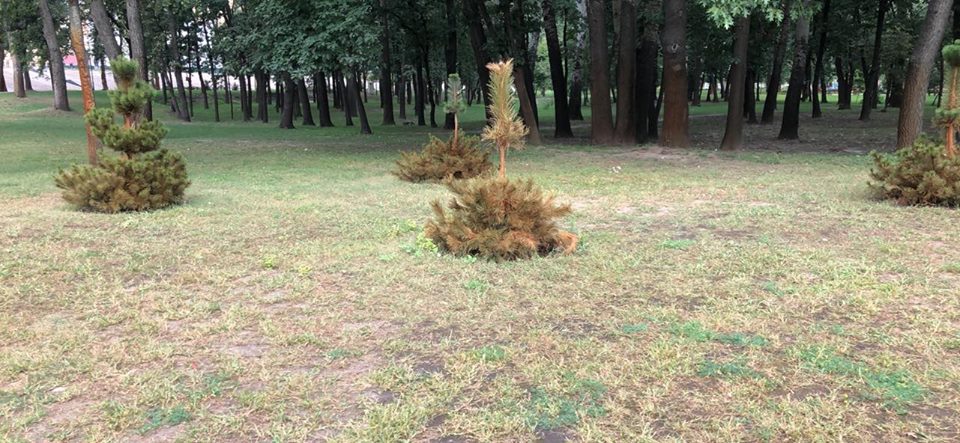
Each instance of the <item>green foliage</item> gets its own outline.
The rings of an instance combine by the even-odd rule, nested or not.
[[[553,196],[544,194],[531,180],[487,179],[475,179],[450,182],[446,185],[455,195],[448,205],[449,212],[437,201],[433,202],[435,218],[426,224],[425,232],[442,250],[458,255],[474,255],[499,261],[533,257],[537,255],[545,255],[558,250],[569,253],[576,248],[577,239],[573,234],[559,229],[555,220],[572,212],[569,205],[556,205]]]
[[[899,412],[904,412],[906,406],[922,399],[925,394],[925,389],[913,379],[912,375],[906,371],[900,370],[887,371],[873,369],[862,363],[838,355],[831,349],[821,346],[811,346],[799,350],[798,355],[799,359],[809,367],[825,373],[842,375],[848,377],[861,380],[869,389],[868,398],[875,398],[883,401],[884,405]]]
[[[455,73],[448,75],[447,85],[449,93],[449,100],[444,105],[444,111],[445,113],[458,115],[465,109],[462,100],[462,94],[463,86],[459,75]]]
[[[463,179],[477,177],[490,170],[489,152],[481,147],[478,137],[465,136],[459,137],[455,144],[453,137],[445,142],[431,135],[428,142],[420,152],[401,152],[401,158],[396,162],[397,168],[391,173],[403,180],[413,182],[436,182],[448,179]]]
[[[540,430],[548,430],[575,426],[582,416],[595,417],[600,417],[606,414],[606,409],[602,403],[607,390],[606,386],[597,380],[576,378],[572,376],[565,376],[565,383],[572,385],[564,392],[552,392],[540,387],[534,387],[530,391],[529,411],[527,421],[533,427]]]
[[[672,334],[697,342],[703,342],[714,341],[728,345],[746,347],[744,346],[761,347],[767,345],[767,340],[763,337],[756,335],[737,332],[724,333],[711,331],[698,322],[694,321],[683,323],[669,325],[669,330]]]
[[[495,362],[503,360],[506,358],[506,351],[503,347],[495,345],[490,345],[479,348],[473,351],[473,356],[477,359],[484,362]]]
[[[132,158],[104,158],[98,166],[76,165],[61,171],[55,179],[56,186],[63,190],[62,196],[65,200],[79,209],[110,213],[129,211],[140,211],[157,209],[182,202],[185,189],[191,184],[187,178],[185,162],[180,154],[162,150]]]
[[[878,197],[892,199],[903,205],[926,205],[957,206],[960,202],[960,157],[950,157],[946,155],[943,146],[925,139],[920,139],[914,145],[899,150],[892,155],[871,152],[875,165],[870,174],[872,179],[870,186]]]
[[[157,121],[141,122],[142,112],[154,92],[150,86],[138,78],[138,66],[136,62],[121,57],[112,61],[111,65],[117,81],[117,89],[110,92],[112,110],[93,108],[85,117],[93,132],[105,146],[121,153],[121,157],[103,158],[97,166],[77,165],[62,171],[55,178],[56,186],[63,190],[63,199],[80,209],[111,213],[157,209],[182,202],[185,190],[190,184],[182,155],[159,149],[167,130]],[[123,118],[123,125],[118,125],[114,119],[114,112]]]
[[[762,374],[749,367],[742,359],[724,362],[718,362],[708,359],[700,363],[697,372],[698,375],[704,377],[741,378],[762,378]]]

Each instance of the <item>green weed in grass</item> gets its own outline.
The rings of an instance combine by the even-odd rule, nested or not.
[[[503,347],[495,345],[490,345],[474,350],[472,354],[474,357],[484,362],[495,362],[500,361],[506,358],[506,351]]]
[[[756,335],[738,332],[726,333],[722,333],[711,331],[698,322],[694,321],[671,324],[668,328],[669,332],[680,337],[697,342],[703,342],[714,341],[728,345],[761,347],[767,345],[767,340],[763,337]]]
[[[863,381],[869,389],[865,397],[881,400],[884,405],[899,412],[904,412],[906,406],[921,400],[925,394],[925,389],[915,381],[910,373],[904,370],[876,370],[863,363],[855,361],[839,355],[833,350],[824,346],[815,345],[800,349],[798,355],[801,361],[808,367],[825,373],[839,375]]]
[[[567,378],[573,384],[567,393],[551,392],[541,387],[534,387],[530,391],[527,422],[538,430],[547,430],[574,427],[579,421],[581,416],[600,417],[606,414],[606,409],[601,402],[607,389],[601,382],[591,379],[579,379],[568,375]]]
[[[620,329],[622,333],[629,334],[634,334],[644,332],[648,330],[649,326],[645,323],[639,323],[637,324],[628,324],[622,325]]]
[[[481,292],[485,291],[487,289],[487,285],[484,281],[476,279],[471,279],[464,283],[464,288],[472,291]]]
[[[139,430],[140,434],[145,434],[164,426],[175,426],[188,420],[192,417],[187,410],[180,405],[170,409],[157,408],[152,410],[147,413],[147,421]]]
[[[696,241],[691,239],[669,239],[671,240],[666,240],[661,243],[660,247],[664,249],[679,250],[685,250],[692,246],[696,244]]]
[[[698,375],[704,377],[750,378],[763,378],[761,374],[748,366],[743,359],[739,359],[725,362],[717,362],[710,359],[705,359],[699,366],[697,370]]]

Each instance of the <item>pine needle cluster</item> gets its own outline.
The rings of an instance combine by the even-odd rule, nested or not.
[[[159,148],[167,130],[158,121],[142,121],[143,110],[155,92],[146,82],[139,80],[137,62],[122,58],[111,61],[111,67],[117,80],[117,88],[110,92],[112,109],[93,109],[84,116],[92,131],[106,147],[119,152],[119,157],[102,159],[98,165],[75,165],[58,173],[55,184],[63,190],[63,198],[78,208],[109,213],[157,209],[182,202],[185,189],[190,185],[182,155]],[[123,124],[118,124],[115,120],[115,113],[123,118]]]
[[[505,61],[486,64],[486,68],[490,71],[489,91],[490,97],[490,104],[488,108],[491,116],[491,122],[484,128],[481,138],[486,141],[492,141],[497,147],[500,161],[498,171],[498,177],[506,178],[506,155],[509,148],[520,149],[524,148],[524,137],[528,134],[528,130],[522,121],[518,113],[517,98],[513,90],[513,59]]]
[[[943,145],[923,138],[891,155],[872,152],[875,165],[870,174],[872,180],[870,187],[878,197],[891,199],[902,205],[934,205],[955,207],[960,205],[960,156],[956,156],[955,137],[960,125],[960,39],[945,46],[942,51],[943,58],[948,68],[947,96],[940,108],[936,110],[934,122],[946,131]]]

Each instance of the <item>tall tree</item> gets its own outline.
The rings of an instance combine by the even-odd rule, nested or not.
[[[637,144],[637,122],[635,116],[635,96],[637,36],[637,0],[618,0],[620,8],[619,42],[619,57],[617,63],[617,89],[616,120],[614,138],[617,143],[626,144]]]
[[[865,85],[863,99],[860,116],[860,120],[869,120],[872,109],[876,106],[879,93],[879,81],[882,47],[882,39],[885,23],[885,17],[889,7],[889,0],[878,0],[875,33],[871,63],[864,74]]]
[[[583,25],[587,15],[586,10],[586,0],[575,0],[576,20],[573,22],[577,24],[576,29],[576,34],[574,42],[573,55],[573,67],[570,74],[569,103],[571,120],[585,120],[582,113],[583,89],[583,55],[585,47],[586,37],[586,31]],[[568,21],[568,25],[572,24]]]
[[[819,38],[816,61],[812,81],[812,90],[811,97],[813,118],[820,118],[822,115],[821,104],[821,95],[826,96],[824,90],[821,90],[822,85],[825,84],[824,77],[824,54],[826,50],[830,19],[830,0],[823,0],[822,7],[819,14],[820,20]]]
[[[144,33],[141,18],[141,11],[140,0],[126,0],[126,9],[128,32],[130,43],[131,58],[139,63],[139,74],[142,81],[149,82],[149,71],[147,61],[147,57],[144,40]],[[143,118],[149,121],[153,119],[152,106],[152,100],[146,100]]]
[[[49,61],[52,87],[54,95],[54,108],[58,110],[66,111],[70,110],[67,94],[63,58],[60,48],[60,44],[57,38],[57,26],[55,26],[53,17],[48,0],[38,0],[38,4],[43,24],[43,33],[49,55]]]
[[[912,145],[922,131],[924,106],[929,84],[929,77],[949,19],[953,5],[953,0],[930,0],[928,4],[925,19],[916,40],[909,60],[903,93],[903,102],[899,113],[897,147],[903,148]]]
[[[773,60],[771,69],[766,86],[766,93],[765,100],[760,120],[762,124],[772,123],[777,105],[778,97],[782,81],[782,74],[786,48],[789,37],[792,0],[783,0],[783,20],[781,24],[780,32],[776,41],[773,52]]]
[[[551,81],[554,97],[555,127],[554,137],[565,138],[573,136],[570,119],[567,96],[567,83],[564,69],[557,24],[555,0],[542,0],[545,36],[547,45]]]
[[[799,109],[802,90],[804,86],[806,69],[806,59],[808,55],[809,21],[806,14],[810,0],[803,0],[802,7],[797,16],[794,46],[794,54],[786,99],[785,98],[782,124],[778,138],[790,140],[799,138]]]
[[[84,44],[84,39],[83,24],[79,4],[79,0],[68,0],[69,12],[68,10],[71,43],[77,62],[83,99],[84,108],[84,112],[88,114],[95,105],[93,94],[93,87],[89,73]],[[96,166],[100,163],[98,161],[97,150],[98,145],[97,140],[93,134],[89,123],[86,123],[87,150],[88,160],[91,166]]]
[[[663,58],[663,78],[662,85],[664,121],[660,137],[660,145],[680,148],[689,146],[687,88],[688,90],[686,59],[686,0],[663,0],[664,14],[664,24],[662,34]]]
[[[741,148],[743,144],[743,130],[744,122],[743,113],[746,96],[746,79],[751,19],[749,15],[744,15],[737,20],[734,42],[734,57],[730,75],[729,98],[727,112],[725,132],[720,146],[720,150],[733,150]]]
[[[381,63],[380,67],[381,89],[381,101],[383,109],[383,119],[382,124],[386,126],[391,126],[395,124],[393,105],[393,89],[391,68],[393,61],[391,53],[391,38],[387,5],[387,0],[380,0],[381,40]]]
[[[184,87],[183,74],[183,59],[180,52],[180,23],[177,17],[177,12],[173,6],[166,11],[167,21],[167,29],[170,38],[169,47],[169,54],[173,67],[177,101],[178,105],[176,110],[178,118],[187,122],[191,121],[189,106],[187,100],[187,94]]]
[[[458,60],[457,54],[458,50],[458,32],[457,17],[460,12],[456,7],[455,0],[445,0],[446,38],[444,53],[446,72],[448,79],[451,74],[457,74],[458,70],[457,64]],[[456,115],[452,113],[445,113],[445,121],[444,128],[448,130],[454,130],[456,126]]]
[[[609,64],[605,5],[603,0],[588,0],[587,16],[588,20],[590,56],[591,60],[590,67],[591,114],[592,142],[598,144],[610,143],[613,139],[614,132],[609,76]],[[669,0],[682,2],[685,0]]]
[[[97,36],[107,56],[111,60],[123,55],[115,37],[115,33],[111,18],[104,4],[103,0],[91,0],[89,6]]]

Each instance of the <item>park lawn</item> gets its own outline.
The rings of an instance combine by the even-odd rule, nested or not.
[[[868,149],[890,147],[896,113],[876,113],[873,122],[858,124],[854,110],[801,121],[802,142],[775,143],[775,127],[748,127],[751,149],[735,153],[587,146],[584,139],[510,153],[509,174],[532,178],[575,208],[562,225],[582,237],[577,253],[504,264],[438,255],[416,244],[432,200],[450,198],[443,186],[402,183],[389,174],[397,150],[418,147],[433,130],[411,127],[381,128],[373,111],[374,135],[363,137],[337,119],[338,128],[284,131],[258,123],[213,123],[206,112],[194,124],[171,123],[166,147],[185,153],[193,183],[185,205],[152,213],[108,215],[74,212],[60,199],[52,178],[57,169],[85,158],[80,114],[45,111],[50,96],[39,94],[20,102],[0,95],[0,310],[0,440],[159,441],[565,441],[954,441],[960,437],[960,227],[956,209],[899,207],[872,199],[867,188]],[[697,145],[706,148],[721,136],[722,118],[692,119]],[[471,109],[466,126],[475,131],[482,125],[480,108]]]

